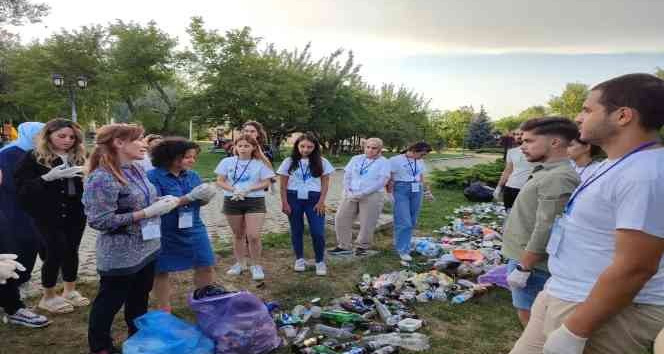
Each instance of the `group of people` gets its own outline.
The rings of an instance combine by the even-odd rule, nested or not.
[[[334,167],[323,155],[316,136],[306,132],[296,139],[291,153],[275,171],[263,127],[257,121],[246,122],[233,143],[232,156],[222,159],[215,169],[216,182],[204,183],[193,168],[201,148],[196,143],[177,137],[145,136],[140,125],[110,124],[98,129],[94,150],[86,157],[80,126],[68,120],[55,119],[45,123],[21,123],[17,140],[0,150],[1,211],[0,216],[0,304],[11,323],[34,327],[47,326],[49,319],[28,309],[20,298],[19,286],[28,279],[38,254],[43,259],[42,278],[43,295],[37,307],[51,314],[67,313],[91,304],[88,339],[91,353],[116,353],[110,333],[113,319],[123,306],[129,335],[137,331],[133,320],[146,312],[151,291],[159,309],[171,311],[169,273],[192,269],[196,289],[215,282],[215,257],[199,210],[223,190],[223,210],[232,231],[234,263],[226,273],[237,277],[248,269],[253,280],[263,280],[261,234],[265,217],[267,192],[279,182],[282,212],[288,216],[296,273],[307,270],[303,249],[306,216],[315,256],[315,274],[326,276],[325,224],[326,202]],[[507,152],[506,167],[496,189],[510,212],[505,225],[503,254],[508,260],[508,279],[515,308],[525,329],[511,353],[631,353],[648,348],[664,325],[664,220],[660,214],[664,207],[664,153],[658,132],[664,124],[664,81],[649,74],[631,74],[612,79],[593,87],[575,123],[564,117],[534,118],[522,124],[516,136],[520,146]],[[411,261],[411,240],[423,199],[432,197],[425,180],[426,167],[423,159],[432,149],[422,141],[389,158],[382,156],[383,144],[377,137],[365,140],[364,153],[353,157],[343,171],[343,198],[335,215],[336,246],[326,253],[367,255],[387,191],[393,196],[394,250],[403,261]],[[96,238],[99,291],[92,303],[77,290],[78,250],[86,223],[99,232]],[[352,239],[353,220],[361,221],[357,240]],[[60,274],[65,288],[58,294],[55,286]]]
[[[245,123],[233,146],[233,156],[222,159],[214,171],[217,176],[216,183],[204,183],[193,168],[201,148],[197,144],[182,138],[145,135],[142,127],[129,124],[104,125],[97,131],[94,149],[87,155],[80,126],[70,120],[54,119],[46,123],[28,122],[20,125],[18,140],[0,151],[0,170],[3,176],[0,245],[0,304],[10,323],[33,327],[43,327],[49,324],[49,319],[28,309],[21,300],[19,286],[28,280],[38,254],[44,263],[41,270],[43,295],[37,307],[49,314],[65,314],[90,305],[88,341],[91,353],[113,353],[118,351],[111,340],[111,327],[115,315],[123,306],[129,335],[138,331],[133,320],[147,311],[149,294],[153,293],[157,308],[171,312],[169,273],[193,269],[193,285],[199,289],[215,282],[215,258],[206,227],[200,216],[201,207],[210,202],[219,189],[223,192],[223,211],[233,233],[234,264],[226,273],[237,276],[249,268],[253,280],[263,280],[261,232],[266,212],[265,194],[279,180],[282,211],[288,216],[295,259],[293,269],[300,273],[307,268],[303,248],[306,215],[315,255],[315,273],[321,277],[327,274],[325,259],[325,228],[326,200],[334,167],[322,154],[319,142],[312,133],[304,133],[296,139],[292,152],[274,172],[271,154],[266,154],[266,134],[261,124],[254,121]],[[365,153],[354,157],[346,167],[344,177],[344,199],[336,216],[337,246],[330,254],[352,253],[352,223],[359,216],[361,227],[354,253],[359,256],[367,254],[382,207],[386,188],[395,195],[395,248],[402,259],[410,260],[410,241],[425,188],[423,158],[432,148],[421,141],[389,160],[382,156],[382,141],[376,137],[366,140]],[[76,289],[79,261],[79,248],[86,224],[96,230],[96,260],[100,289],[92,302]],[[62,293],[56,292],[56,283],[61,275],[64,287]]]
[[[525,329],[512,350],[512,354],[544,353],[551,354],[637,353],[650,351],[657,336],[664,326],[664,219],[661,214],[664,209],[664,150],[659,132],[664,125],[664,81],[652,75],[631,74],[605,81],[592,88],[575,123],[564,117],[537,118],[526,121],[515,135],[520,146],[507,152],[506,167],[496,190],[496,196],[501,195],[509,212],[504,231],[503,256],[508,259],[508,281],[512,294],[512,302]]]

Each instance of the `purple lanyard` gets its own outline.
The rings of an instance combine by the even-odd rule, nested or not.
[[[365,157],[361,164],[360,170],[359,172],[361,176],[368,172],[368,171],[370,167],[377,159],[374,159],[365,166],[366,161],[367,163],[367,158]]]
[[[417,160],[415,159],[413,159],[413,164],[411,164],[410,159],[407,157],[406,156],[407,161],[413,176],[413,182],[416,182],[417,180],[416,175],[417,177]]]
[[[629,157],[641,151],[658,143],[658,141],[651,141],[640,145],[636,148],[620,158],[620,159],[599,174],[595,178],[595,174],[599,169],[599,168],[580,186],[576,189],[570,198],[565,207],[564,213],[568,215],[571,213],[572,207],[575,200],[581,192],[613,168],[622,162]]]
[[[129,174],[122,172],[131,182],[135,184],[142,193],[145,199],[146,207],[150,205],[150,191],[149,187],[145,182],[141,175],[134,170],[133,164],[130,168]]]

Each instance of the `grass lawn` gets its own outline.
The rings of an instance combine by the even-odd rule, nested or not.
[[[326,278],[316,277],[312,269],[304,273],[296,273],[292,271],[293,256],[290,247],[290,237],[286,234],[268,234],[263,236],[266,282],[261,285],[251,281],[250,275],[244,274],[240,277],[229,277],[224,273],[233,262],[230,245],[215,240],[214,244],[218,259],[217,270],[219,282],[232,289],[246,289],[266,300],[280,301],[285,309],[320,296],[325,301],[354,292],[355,284],[364,272],[375,275],[399,269],[399,260],[391,249],[392,236],[389,230],[375,236],[375,248],[380,252],[373,256],[350,261],[328,260],[329,274]],[[415,311],[427,322],[423,332],[431,336],[432,349],[426,353],[486,354],[507,353],[520,333],[520,326],[511,305],[509,292],[495,288],[487,294],[460,305],[437,302],[418,304]],[[0,325],[0,354],[46,353],[57,354],[87,353],[87,337],[88,307],[67,315],[52,316],[53,324],[45,329],[28,329],[14,326]],[[454,208],[467,203],[460,190],[445,190],[435,189],[436,202],[425,203],[421,214],[419,234],[426,234],[446,223],[445,216],[449,215]],[[190,321],[195,319],[184,300],[193,287],[189,271],[173,275],[174,286],[173,303],[174,313]],[[126,329],[122,313],[118,313],[113,332],[117,345],[125,339]],[[203,171],[210,171],[218,161],[215,154],[202,154],[198,167]],[[81,286],[82,292],[93,299],[98,283],[88,283]],[[310,240],[305,237],[305,254],[308,259],[314,258]],[[329,248],[335,245],[333,233],[328,232],[327,243]],[[36,305],[37,299],[28,299],[28,305]],[[282,354],[290,353],[285,347],[276,353]]]

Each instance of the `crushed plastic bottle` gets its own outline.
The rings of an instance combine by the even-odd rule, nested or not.
[[[314,331],[323,335],[330,338],[346,340],[351,339],[358,338],[353,333],[347,330],[328,326],[322,324],[318,324],[314,327]]]
[[[393,326],[397,324],[400,319],[398,315],[393,315],[387,307],[377,299],[373,297],[373,301],[376,309],[382,321],[389,326]]]
[[[451,301],[452,304],[460,304],[465,302],[472,298],[474,296],[474,292],[472,290],[468,291],[465,291],[453,297]]]
[[[422,351],[430,349],[429,337],[420,333],[399,333],[393,332],[393,333],[373,335],[364,337],[365,342],[374,342],[382,346],[396,346],[413,351]]]

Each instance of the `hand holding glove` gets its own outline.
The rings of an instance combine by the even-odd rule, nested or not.
[[[237,188],[236,187],[233,191],[233,194],[231,198],[229,198],[233,201],[243,201],[248,193],[248,191],[243,189]]]
[[[168,213],[177,207],[179,203],[179,198],[171,195],[168,195],[161,198],[157,201],[149,206],[143,209],[146,218],[151,218],[156,216],[160,216]]]
[[[40,177],[46,182],[53,181],[58,179],[62,179],[78,177],[82,177],[84,168],[83,166],[66,167],[66,164],[62,164],[54,167],[45,174]]]
[[[551,333],[550,333],[544,345],[543,350],[543,354],[583,354],[587,338],[580,337],[573,333],[563,324],[557,329]]]
[[[12,254],[0,254],[0,284],[5,284],[7,279],[18,279],[19,277],[16,271],[26,271],[25,267],[16,261],[18,255]]]
[[[192,189],[193,190],[184,196],[190,201],[199,200],[204,201],[208,201],[212,199],[216,193],[217,189],[213,185],[208,183],[204,183]]]
[[[531,274],[531,271],[526,271],[515,269],[507,276],[507,281],[510,288],[517,289],[522,289],[526,287],[527,281]]]

